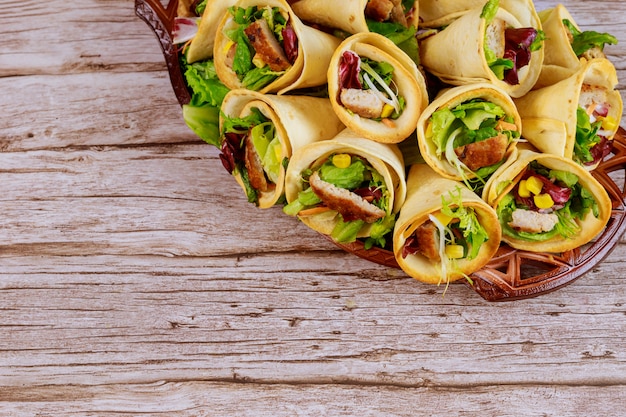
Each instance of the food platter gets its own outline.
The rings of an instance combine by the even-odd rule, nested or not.
[[[471,275],[471,281],[465,282],[484,299],[490,301],[508,301],[538,296],[558,289],[572,282],[590,271],[606,258],[618,243],[626,230],[626,186],[625,182],[626,164],[626,131],[620,127],[614,139],[613,152],[592,172],[594,176],[607,191],[612,203],[612,210],[610,220],[602,232],[589,244],[560,254],[528,252],[514,249],[503,243],[496,254],[485,267]],[[136,14],[147,23],[159,40],[175,95],[181,105],[189,103],[190,95],[179,65],[178,52],[172,41],[171,35],[177,10],[177,0],[171,1],[165,5],[155,0],[136,0],[135,5]],[[345,251],[374,263],[394,268],[399,268],[392,252],[376,247],[366,250],[360,241],[349,244],[341,244],[333,242]]]

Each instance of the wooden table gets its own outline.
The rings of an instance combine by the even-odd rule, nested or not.
[[[624,413],[626,402],[626,245],[622,243],[590,273],[558,291],[532,299],[501,303],[487,302],[465,285],[452,285],[443,297],[442,288],[419,283],[396,269],[379,266],[345,252],[277,209],[261,210],[246,202],[236,182],[221,168],[217,150],[198,139],[185,127],[155,35],[135,15],[132,0],[65,2],[54,0],[47,2],[3,1],[0,12],[3,37],[0,67],[0,416],[105,416],[124,415],[201,416],[342,416],[489,415],[612,416]],[[621,43],[606,49],[626,88],[626,1],[567,1],[566,5],[583,28],[614,33]],[[557,2],[536,1],[538,11]]]

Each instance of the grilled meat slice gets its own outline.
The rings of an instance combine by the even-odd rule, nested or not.
[[[265,193],[270,188],[262,165],[262,162],[255,148],[252,140],[248,137],[244,139],[245,144],[244,163],[248,173],[250,184],[254,189]]]
[[[439,261],[440,257],[438,249],[438,231],[436,227],[432,222],[428,221],[417,228],[414,233],[418,244],[417,252],[433,261]]]
[[[512,220],[509,224],[509,226],[517,230],[532,233],[538,233],[551,231],[555,227],[559,220],[558,216],[553,213],[542,213],[529,210],[517,209],[512,212]]]
[[[380,117],[385,103],[371,90],[364,90],[352,88],[343,88],[340,93],[340,101],[343,106],[354,113],[362,117],[369,118],[375,118]]]
[[[459,158],[470,170],[475,171],[480,168],[492,165],[502,160],[505,156],[508,145],[508,138],[504,133],[497,136],[481,141],[455,148],[455,152]]]
[[[275,37],[273,33],[264,19],[259,19],[252,23],[245,29],[245,33],[259,58],[269,66],[272,71],[283,71],[289,68],[291,65],[283,49]]]
[[[394,3],[390,0],[371,0],[366,3],[365,12],[366,16],[372,19],[380,22],[389,20],[394,7]]]
[[[398,23],[404,26],[404,27],[408,27],[408,23],[406,17],[405,12],[403,8],[401,0],[391,0],[393,4],[393,7],[390,14],[390,20],[394,22]]]
[[[501,58],[504,56],[506,42],[505,37],[507,24],[504,20],[496,18],[491,22],[487,28],[486,33],[486,43],[490,50],[494,53],[496,57]]]
[[[372,223],[385,216],[385,211],[370,203],[358,195],[346,189],[340,188],[321,179],[316,171],[309,177],[309,183],[314,192],[323,202],[328,207],[340,213],[345,221],[350,221],[358,219],[363,220],[367,223]]]

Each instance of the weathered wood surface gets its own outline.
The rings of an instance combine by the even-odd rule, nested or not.
[[[184,126],[155,36],[134,14],[132,0],[69,2],[3,2],[0,6],[3,41],[0,53],[0,402],[1,416],[89,416],[140,415],[228,416],[573,415],[618,415],[624,412],[626,387],[626,245],[622,242],[604,262],[568,287],[534,299],[504,303],[488,303],[463,284],[454,284],[443,297],[441,288],[420,284],[394,269],[385,268],[349,255],[277,210],[258,210],[246,202],[232,178],[220,166],[216,151],[199,140]],[[566,1],[567,6],[583,27],[617,34],[621,44],[607,49],[619,72],[621,89],[626,88],[626,1]],[[539,10],[556,2],[535,2]]]

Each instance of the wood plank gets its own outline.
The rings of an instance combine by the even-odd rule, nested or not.
[[[14,389],[0,393],[0,401],[4,398],[12,399],[3,406],[8,413],[48,416],[56,415],[73,416],[100,416],[104,417],[132,415],[209,417],[214,416],[323,416],[384,416],[388,417],[422,415],[437,416],[462,415],[525,416],[550,415],[569,416],[592,415],[614,415],[619,408],[618,400],[623,392],[621,387],[557,387],[546,385],[531,387],[505,386],[477,386],[470,389],[432,389],[428,387],[359,386],[330,384],[323,386],[305,384],[279,385],[242,384],[175,381],[156,381],[151,384],[136,384],[75,387],[40,387],[22,390]]]

